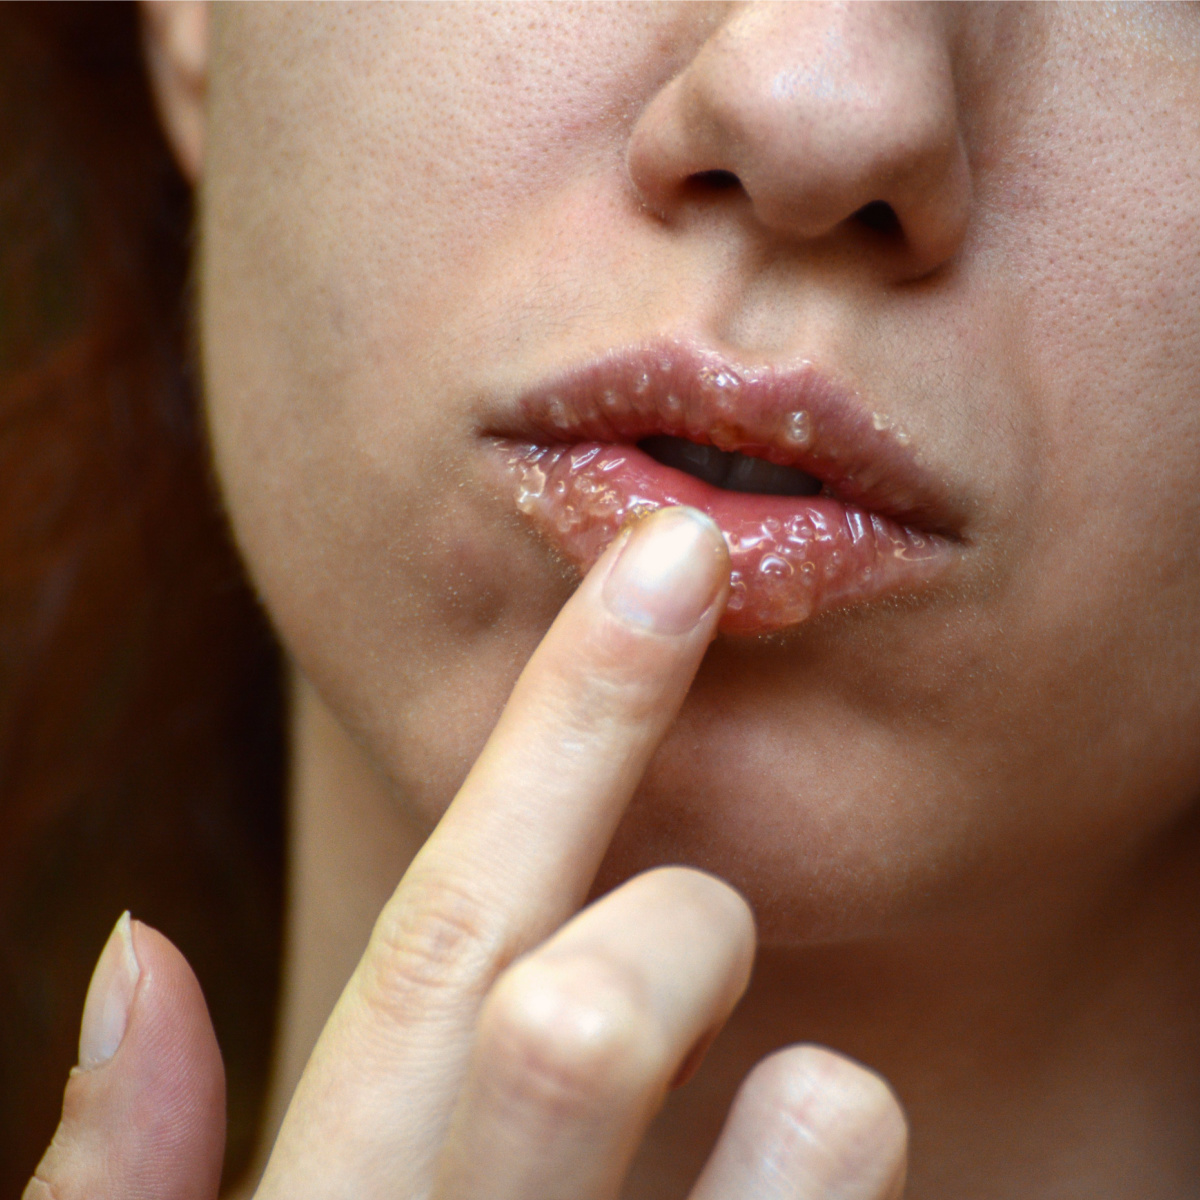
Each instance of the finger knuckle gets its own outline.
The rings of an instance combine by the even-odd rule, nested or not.
[[[481,994],[491,982],[504,955],[505,937],[488,905],[468,888],[447,880],[417,882],[405,889],[385,908],[374,928],[365,961],[364,990],[368,1003],[390,1019],[409,1020],[452,997],[457,998]]]
[[[87,1179],[80,1179],[78,1155],[73,1153],[69,1138],[65,1134],[61,1124],[46,1152],[22,1194],[22,1200],[69,1200],[73,1197],[88,1195]]]
[[[816,1046],[797,1046],[781,1051],[759,1064],[746,1084],[756,1094],[756,1108],[771,1115],[773,1154],[794,1175],[819,1180],[824,1188],[846,1183],[876,1189],[869,1194],[888,1194],[890,1184],[903,1175],[908,1129],[899,1102],[886,1082],[873,1072],[843,1056]]]
[[[478,1047],[491,1087],[505,1105],[539,1113],[550,1120],[573,1118],[633,1099],[658,1072],[660,1065],[654,1027],[636,987],[620,972],[596,960],[545,964],[534,959],[517,964],[498,981],[481,1013]]]
[[[97,1166],[103,1171],[105,1160],[102,1154],[96,1155],[94,1141],[88,1137],[87,1114],[98,1098],[92,1073],[73,1071],[65,1089],[61,1120],[46,1151],[39,1162],[22,1195],[22,1200],[70,1200],[95,1195]]]
[[[43,1178],[35,1174],[30,1180],[23,1192],[21,1200],[63,1200],[52,1181]]]

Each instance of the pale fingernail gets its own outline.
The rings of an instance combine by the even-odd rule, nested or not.
[[[95,967],[87,993],[81,1027],[79,1047],[79,1069],[89,1070],[107,1063],[116,1052],[123,1038],[141,969],[133,945],[130,914],[126,911],[119,919],[103,949]]]
[[[670,508],[646,517],[635,527],[604,582],[602,592],[607,608],[625,623],[665,634],[681,634],[693,629],[718,596],[729,578],[729,561],[724,539],[715,523],[704,514],[692,508]]]

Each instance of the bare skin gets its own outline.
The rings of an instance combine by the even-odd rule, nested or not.
[[[901,1126],[889,1092],[852,1059],[884,1076],[909,1117],[908,1194],[920,1200],[1183,1197],[1200,1178],[1196,795],[1200,795],[1200,508],[1195,504],[1200,390],[1200,152],[1195,137],[1200,28],[1182,7],[716,5],[221,9],[207,39],[201,9],[151,6],[148,44],[164,123],[201,197],[200,313],[214,454],[237,537],[295,669],[296,846],[283,1036],[268,1133],[283,1124],[264,1192],[404,1160],[403,1187],[425,1194],[557,1194],[538,1163],[578,1195],[882,1195],[896,1190]],[[957,573],[938,588],[833,612],[768,643],[689,633],[671,663],[630,656],[661,701],[628,728],[627,761],[592,740],[526,776],[559,718],[519,719],[542,685],[575,708],[605,674],[563,628],[591,619],[601,569],[580,589],[487,471],[488,438],[546,378],[610,350],[677,335],[749,364],[830,363],[911,436],[927,470],[962,499]],[[540,968],[503,971],[515,943],[558,971],[566,945],[585,978],[630,953],[661,1036],[649,1059],[634,1039],[615,1055],[633,1074],[580,1068],[594,1087],[571,1115],[496,1120],[494,1089]],[[385,933],[420,913],[430,870],[470,884],[467,907],[496,880],[499,953],[453,929],[446,1041],[400,1019],[380,1039],[350,1036]],[[697,1075],[648,1120],[668,1081],[739,991],[751,945],[745,903],[759,928],[753,977]],[[409,1085],[433,1124],[376,1123],[375,1103]],[[883,203],[892,224],[862,216]]]

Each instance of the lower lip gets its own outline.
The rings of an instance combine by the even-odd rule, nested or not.
[[[834,499],[785,497],[724,491],[657,462],[633,446],[596,443],[561,446],[540,446],[502,442],[501,447],[518,508],[571,561],[587,570],[629,519],[669,506],[690,505],[708,514],[724,533],[732,563],[730,596],[718,628],[724,633],[763,634],[790,628],[824,611],[915,588],[932,580],[956,555],[953,543]]]

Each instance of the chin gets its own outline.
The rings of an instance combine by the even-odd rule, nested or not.
[[[855,719],[827,701],[778,705],[784,712],[755,718],[709,712],[702,703],[690,704],[661,748],[620,825],[599,872],[592,894],[605,892],[638,872],[666,864],[685,864],[711,872],[740,890],[754,908],[762,946],[799,947],[892,936],[951,911],[960,903],[969,881],[953,864],[969,861],[972,824],[961,809],[949,817],[950,797],[934,795],[928,773],[911,765],[922,757],[875,733],[853,729]],[[806,709],[806,719],[792,725],[797,706]],[[983,838],[988,822],[981,820],[974,833]]]

